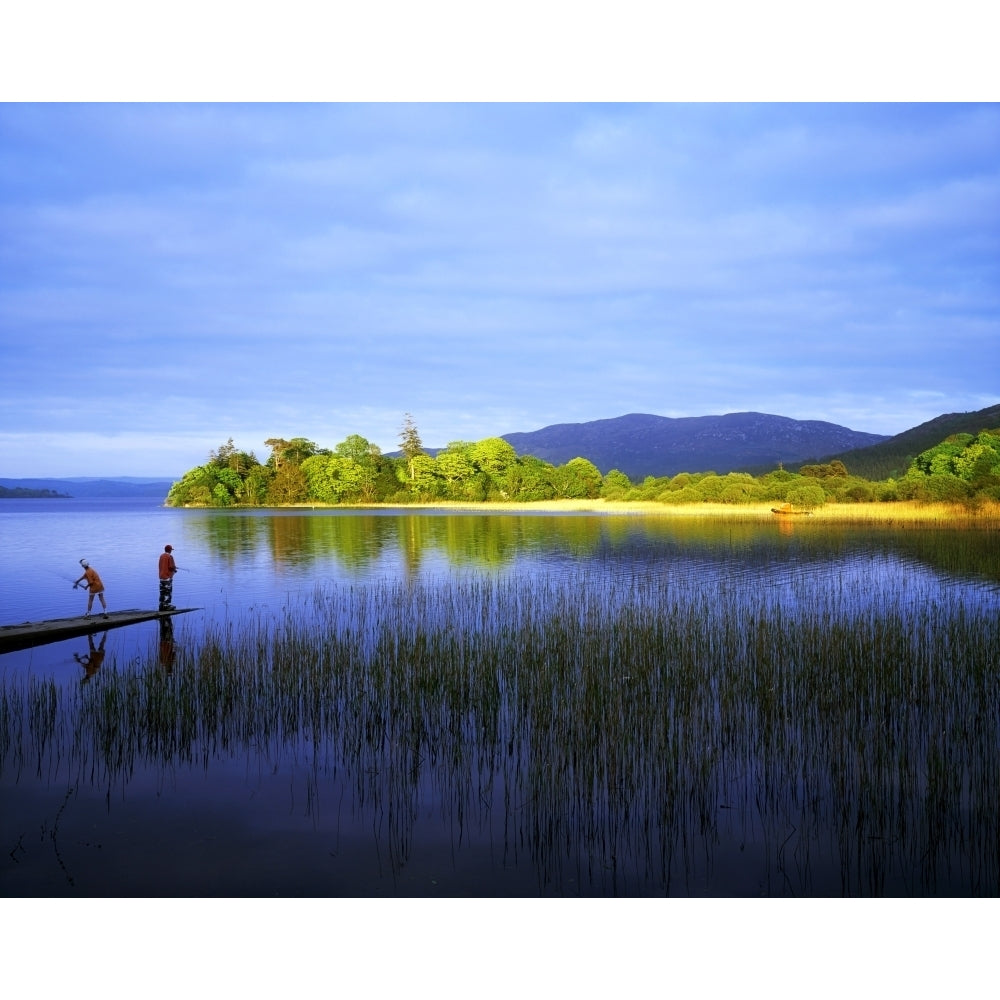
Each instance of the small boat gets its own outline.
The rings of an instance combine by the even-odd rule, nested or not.
[[[803,515],[808,516],[812,514],[812,511],[808,510],[799,510],[793,509],[791,505],[787,503],[778,508],[771,507],[771,512],[776,515],[781,516]]]
[[[198,610],[197,608],[185,608],[166,611],[137,609],[104,613],[99,612],[74,617],[0,626],[0,654],[121,627],[145,621],[168,619],[172,616]]]

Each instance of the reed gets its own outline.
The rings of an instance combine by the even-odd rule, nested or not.
[[[1000,889],[997,807],[1000,796],[999,618],[989,604],[901,585],[872,599],[883,579],[854,576],[820,586],[806,575],[779,591],[728,576],[637,572],[612,575],[583,572],[573,578],[476,578],[319,588],[272,619],[259,614],[211,628],[198,644],[181,649],[171,674],[164,674],[152,658],[110,668],[79,689],[38,682],[0,685],[0,774],[126,788],[137,768],[212,768],[220,757],[271,770],[305,762],[306,802],[319,803],[334,780],[347,783],[357,815],[382,817],[394,866],[404,867],[429,802],[460,843],[482,836],[500,842],[507,863],[532,866],[540,892],[565,892],[568,884],[621,894],[706,892],[723,845],[742,844],[761,892],[795,893],[995,895]]]

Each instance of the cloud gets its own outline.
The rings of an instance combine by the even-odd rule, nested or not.
[[[191,466],[226,438],[304,435],[329,445],[358,432],[391,451],[404,413],[412,411],[428,445],[640,411],[679,415],[756,409],[809,419],[845,418],[854,429],[895,433],[938,414],[996,402],[996,373],[982,363],[999,340],[1000,118],[995,105],[653,105],[6,105],[0,109],[0,312],[5,468],[17,460],[28,475],[41,454],[171,463],[189,445]],[[61,431],[73,448],[15,449],[16,438]],[[123,445],[122,428],[151,435],[146,450]],[[88,414],[87,436],[78,437],[81,408]]]

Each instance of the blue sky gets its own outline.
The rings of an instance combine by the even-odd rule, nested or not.
[[[356,432],[391,452],[409,412],[427,446],[640,412],[683,417],[754,410],[893,435],[943,413],[978,409],[1000,401],[1000,104],[55,104],[5,103],[0,115],[0,476],[179,475],[229,438],[264,459],[267,437],[304,436],[327,448]]]

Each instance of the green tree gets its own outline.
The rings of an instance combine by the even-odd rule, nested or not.
[[[917,484],[916,499],[932,502],[959,502],[967,499],[973,494],[970,486],[957,476],[951,473],[932,473],[922,478]]]
[[[415,479],[416,475],[415,461],[418,456],[423,454],[423,445],[417,428],[410,413],[406,413],[400,435],[399,441],[407,467],[411,482]]]
[[[787,501],[797,507],[805,509],[814,509],[824,505],[826,501],[826,494],[822,487],[816,482],[803,479],[800,484],[789,490],[787,494]]]
[[[520,502],[532,502],[553,499],[556,495],[555,485],[556,471],[552,465],[535,456],[526,455],[519,457],[516,463],[507,470],[507,487],[511,499]]]
[[[229,437],[226,443],[214,451],[210,452],[209,457],[209,464],[220,467],[230,467],[230,463],[237,454],[237,450],[234,444],[233,438]]]
[[[759,498],[763,492],[752,475],[741,473],[729,473],[724,479],[724,484],[719,496],[720,501],[727,504],[746,503]]]
[[[704,499],[695,485],[687,485],[677,489],[672,489],[664,491],[659,495],[658,500],[664,504],[673,505],[691,504],[704,502]]]
[[[468,456],[478,468],[494,478],[502,479],[510,466],[518,459],[515,449],[506,441],[498,437],[493,437],[480,440],[472,445],[467,451]]]
[[[259,463],[254,465],[248,470],[244,483],[244,502],[252,506],[260,506],[266,503],[270,485],[274,473],[272,469]]]
[[[411,461],[411,484],[414,494],[420,498],[430,500],[442,497],[444,493],[444,482],[438,474],[435,459],[425,454],[417,454]]]
[[[213,501],[213,492],[218,482],[215,473],[215,467],[210,464],[196,467],[185,473],[183,477],[172,485],[165,502],[167,506],[181,507],[186,506],[211,506]]]
[[[351,434],[343,441],[337,444],[334,449],[334,454],[359,464],[373,464],[375,457],[380,457],[381,453],[378,447],[359,434]]]
[[[339,502],[350,503],[373,503],[395,494],[398,487],[393,468],[383,457],[379,448],[360,435],[352,434],[336,445],[331,456],[336,461],[328,464],[328,474],[336,477],[339,491]]]
[[[335,455],[314,455],[304,460],[300,468],[306,480],[309,497],[323,503],[340,503],[344,487],[340,477],[340,471],[346,461]]]
[[[848,472],[842,461],[835,460],[827,464],[803,465],[799,471],[802,476],[822,479],[831,478],[847,478]]]
[[[266,440],[264,445],[271,449],[271,455],[268,462],[277,472],[284,460],[283,456],[290,443],[286,439],[274,437]]]
[[[911,464],[909,472],[920,473],[925,475],[954,473],[953,460],[963,452],[966,446],[974,440],[973,435],[966,433],[960,433],[947,438],[942,442],[918,455]]]
[[[272,454],[269,462],[277,473],[284,464],[300,465],[307,458],[317,453],[318,449],[315,443],[303,437],[296,437],[289,440],[281,438],[268,438],[264,444],[272,449]]]
[[[606,500],[624,500],[632,489],[632,484],[627,475],[617,469],[611,469],[603,479],[600,495]]]
[[[464,491],[462,485],[476,474],[476,467],[464,449],[460,451],[449,445],[447,449],[436,456],[435,462],[437,474],[445,481],[447,495],[460,497]]]
[[[561,496],[573,499],[593,499],[599,496],[603,482],[603,478],[597,467],[590,461],[580,456],[569,461],[557,469],[558,475],[558,484]]]
[[[268,489],[268,502],[274,504],[294,504],[304,502],[308,497],[308,486],[306,477],[300,466],[285,461],[275,472]]]

